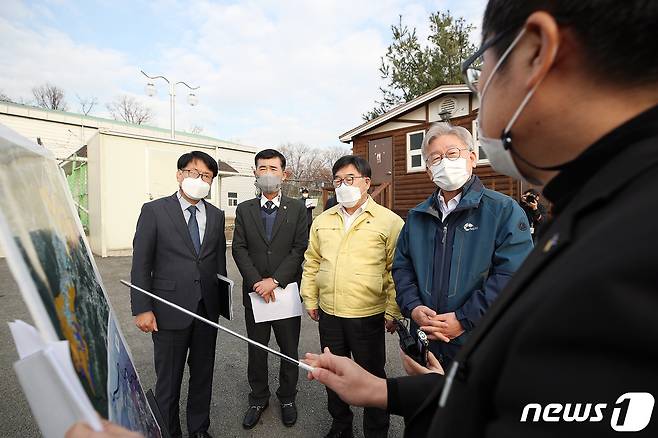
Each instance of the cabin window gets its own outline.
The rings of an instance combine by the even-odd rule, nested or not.
[[[407,172],[417,172],[425,170],[425,164],[421,152],[423,139],[425,130],[407,133],[407,142],[406,146],[407,152]]]
[[[238,204],[238,196],[237,192],[228,192],[228,206],[231,207],[236,207]]]

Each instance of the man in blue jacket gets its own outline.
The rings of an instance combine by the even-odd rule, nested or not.
[[[409,211],[406,223],[399,236],[392,272],[397,292],[396,299],[403,315],[412,319],[412,334],[419,327],[427,334],[430,341],[430,349],[445,367],[452,361],[461,345],[532,249],[533,245],[527,217],[519,205],[510,197],[485,188],[479,178],[471,173],[477,162],[472,136],[465,128],[451,126],[446,123],[437,123],[430,127],[423,140],[422,151],[429,177],[439,187],[428,199]]]

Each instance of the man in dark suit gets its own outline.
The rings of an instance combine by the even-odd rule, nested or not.
[[[235,262],[242,275],[246,325],[248,337],[267,346],[272,329],[281,352],[297,359],[301,316],[279,320],[255,323],[249,293],[256,292],[268,303],[276,299],[275,290],[278,286],[285,288],[289,283],[300,282],[303,257],[308,241],[308,231],[305,206],[297,200],[282,195],[280,188],[285,176],[286,161],[284,156],[276,150],[268,149],[258,153],[255,158],[256,185],[262,194],[254,199],[243,202],[237,207],[232,251]],[[250,429],[256,426],[263,411],[268,407],[270,394],[268,383],[267,352],[249,345],[248,350],[248,378],[251,389],[249,396],[249,407],[244,417],[243,428]],[[281,404],[281,415],[284,426],[293,426],[298,418],[295,403],[298,368],[294,365],[282,360],[280,364],[278,398]]]
[[[483,23],[483,46],[463,66],[468,87],[479,92],[479,142],[495,170],[544,186],[543,194],[553,205],[554,219],[540,230],[536,247],[479,323],[444,375],[437,373],[383,380],[367,374],[346,359],[328,354],[308,357],[313,365],[322,366],[312,375],[336,389],[348,402],[383,407],[405,418],[406,437],[508,438],[656,437],[658,432],[655,398],[658,394],[658,319],[658,270],[656,222],[658,215],[658,62],[654,44],[647,44],[647,35],[654,34],[658,16],[658,2],[641,0],[489,0]],[[625,28],[623,38],[610,29]],[[416,365],[410,371],[428,372]]]
[[[226,276],[226,242],[224,233],[225,213],[203,199],[208,195],[211,184],[218,171],[217,162],[208,154],[197,150],[180,156],[176,176],[181,189],[173,195],[144,204],[138,221],[133,243],[133,255],[131,277],[132,283],[176,304],[215,322],[219,318],[218,273]],[[190,376],[187,406],[187,426],[190,437],[208,437],[209,417],[217,330],[185,314],[133,290],[131,294],[131,304],[136,326],[145,333],[151,333],[154,346],[154,359],[157,379],[155,397],[171,437],[182,437],[179,415],[180,388],[187,358]]]

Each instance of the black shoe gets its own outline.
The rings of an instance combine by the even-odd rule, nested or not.
[[[288,403],[281,403],[281,415],[282,421],[285,426],[290,427],[296,423],[297,419],[297,410],[296,406],[294,402]]]
[[[200,431],[190,435],[190,438],[212,438],[212,436],[206,431]]]
[[[245,429],[252,429],[257,425],[262,414],[268,406],[268,402],[264,405],[254,405],[250,406],[246,413],[244,417],[243,424],[242,424]]]
[[[328,434],[324,437],[327,438],[353,438],[352,428],[351,427],[347,429],[340,429],[332,427]]]

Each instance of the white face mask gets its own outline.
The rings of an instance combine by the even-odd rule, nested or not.
[[[335,189],[336,199],[339,204],[345,208],[349,208],[354,207],[358,203],[362,196],[362,194],[359,188],[355,186],[349,186],[343,182],[339,187]]]
[[[524,27],[502,55],[492,71],[479,96],[480,106],[479,112],[477,118],[478,139],[480,144],[492,166],[496,171],[509,176],[515,179],[533,183],[537,185],[538,181],[530,181],[520,172],[513,159],[511,147],[512,139],[510,131],[512,127],[536,90],[541,81],[537,82],[524,98],[505,128],[500,138],[489,138],[484,135],[482,126],[483,112],[484,105],[483,100],[487,90],[494,76],[504,61],[526,31]]]
[[[433,178],[433,182],[441,189],[447,191],[453,191],[458,189],[466,183],[470,177],[470,173],[467,168],[468,163],[466,159],[461,157],[454,161],[444,158],[437,164],[431,166],[430,169]]]
[[[196,178],[192,178],[188,177],[183,180],[181,186],[184,193],[190,198],[194,200],[199,200],[205,198],[208,194],[210,190],[210,185],[202,180],[201,177]]]

